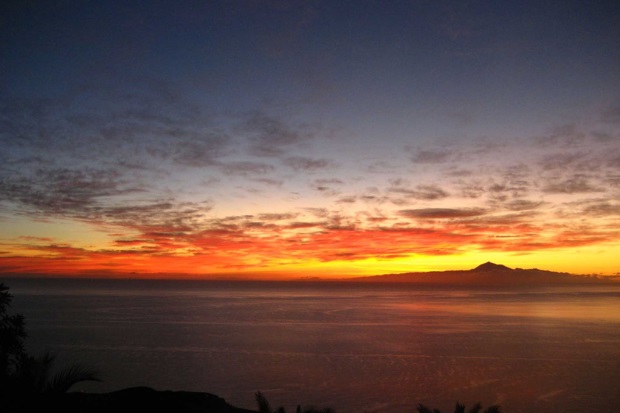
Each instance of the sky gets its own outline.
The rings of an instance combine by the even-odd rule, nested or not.
[[[469,269],[487,260],[519,268],[540,268],[571,273],[612,275],[620,273],[620,2],[615,1],[446,1],[294,0],[161,1],[7,0],[0,7],[0,274],[144,277],[256,278],[342,277],[417,271]]]

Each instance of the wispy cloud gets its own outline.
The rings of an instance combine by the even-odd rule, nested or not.
[[[484,209],[478,208],[421,208],[419,209],[406,209],[398,211],[399,215],[407,218],[424,219],[445,219],[464,218],[480,216],[484,215],[486,212]]]
[[[389,192],[397,194],[403,197],[408,198],[419,200],[424,200],[429,201],[442,199],[448,197],[449,195],[446,191],[439,187],[435,185],[418,185],[411,189],[404,187],[395,187],[389,188]]]
[[[620,206],[617,202],[609,201],[605,201],[600,203],[590,205],[583,209],[583,213],[587,216],[613,216],[620,215]]]
[[[543,201],[534,201],[523,199],[514,200],[507,202],[504,206],[508,209],[514,211],[520,211],[533,210],[538,208],[543,205]]]
[[[8,173],[0,182],[0,199],[23,206],[27,209],[23,212],[50,214],[74,214],[78,215],[96,205],[101,198],[141,192],[141,188],[132,183],[125,182],[116,171],[87,168],[83,169],[53,168],[55,169],[39,169],[30,174],[19,173],[15,174]]]
[[[262,157],[282,157],[290,150],[297,145],[309,139],[314,137],[314,134],[302,127],[292,127],[287,123],[280,119],[260,112],[255,112],[244,119],[238,128],[239,132],[249,137],[250,146],[250,154]]]
[[[291,156],[283,159],[283,163],[287,166],[291,168],[296,171],[301,171],[308,172],[324,170],[334,165],[333,162],[326,159],[316,159],[298,156]]]
[[[357,196],[351,195],[347,195],[349,196],[343,196],[337,199],[336,204],[352,204],[356,202],[357,200]]]
[[[571,194],[582,193],[603,192],[604,190],[592,184],[588,177],[578,175],[571,178],[565,179],[559,179],[551,180],[547,185],[542,188],[543,192],[551,194]]]
[[[184,166],[201,167],[207,167],[217,165],[227,152],[229,142],[231,138],[224,134],[208,133],[207,134],[188,140],[181,140],[168,146],[168,148],[162,147],[159,151],[158,155],[162,158],[170,157],[175,162]]]
[[[181,202],[173,200],[150,200],[143,198],[143,189],[124,181],[114,170],[81,169],[77,170],[62,168],[64,169],[38,170],[31,175],[14,176],[0,181],[0,200],[10,203],[14,211],[27,216],[55,218],[78,219],[97,225],[115,225],[139,231],[148,235],[177,234],[193,230],[196,225],[212,207],[211,202]]]
[[[407,147],[406,150],[411,153],[411,161],[417,164],[439,164],[447,162],[454,159],[455,155],[454,153],[448,150],[444,149],[429,149],[415,148]]]
[[[275,170],[274,166],[265,162],[243,161],[232,161],[230,162],[219,162],[218,167],[227,175],[252,176],[261,175],[265,175]]]

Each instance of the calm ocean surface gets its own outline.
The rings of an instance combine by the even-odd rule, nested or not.
[[[294,412],[296,404],[334,407],[338,413],[387,412],[413,412],[419,402],[451,412],[457,400],[466,403],[501,404],[504,412],[617,412],[620,408],[620,286],[561,288],[525,291],[423,289],[412,285],[391,285],[336,283],[288,283],[86,280],[6,280],[2,280],[14,295],[13,309],[26,316],[29,350],[36,353],[49,348],[58,354],[58,363],[82,362],[100,369],[105,382],[83,384],[75,390],[102,392],[143,385],[163,390],[203,391],[213,393],[240,407],[254,408],[254,393],[260,389],[273,404]]]

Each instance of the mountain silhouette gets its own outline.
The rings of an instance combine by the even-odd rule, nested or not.
[[[476,272],[480,272],[499,271],[512,270],[512,269],[506,266],[489,262],[485,262],[487,263],[482,264],[471,270],[469,271]]]
[[[422,272],[414,272],[395,274],[389,274],[366,277],[359,277],[352,280],[366,282],[389,282],[412,283],[429,285],[480,286],[493,286],[528,287],[539,286],[570,285],[613,283],[614,281],[600,277],[589,275],[579,275],[542,270],[535,268],[531,269],[511,268],[504,265],[487,262],[469,270]]]

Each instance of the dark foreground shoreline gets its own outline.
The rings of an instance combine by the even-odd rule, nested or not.
[[[209,393],[181,391],[160,391],[147,387],[134,387],[108,393],[89,393],[75,392],[60,394],[51,394],[32,397],[19,400],[9,408],[7,412],[52,411],[59,411],[63,413],[76,413],[86,412],[90,413],[127,412],[161,412],[192,413],[196,412],[207,413],[256,413],[256,411],[235,407],[227,403],[224,399]]]

